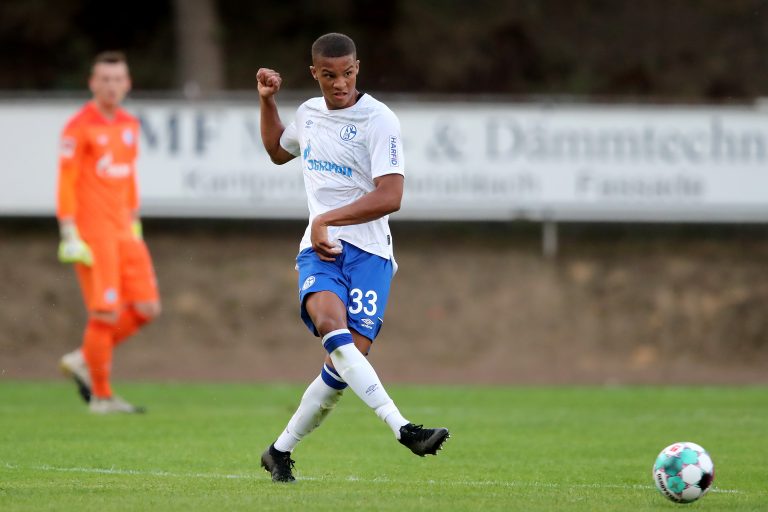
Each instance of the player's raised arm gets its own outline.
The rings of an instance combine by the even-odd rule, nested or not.
[[[285,129],[280,118],[274,97],[280,88],[282,80],[278,72],[265,68],[260,68],[256,74],[258,91],[260,96],[260,129],[263,144],[272,161],[280,166],[296,157],[284,149],[280,144],[280,139]]]

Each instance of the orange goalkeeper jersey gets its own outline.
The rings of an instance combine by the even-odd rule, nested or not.
[[[113,119],[108,119],[101,114],[93,102],[89,102],[67,123],[62,135],[60,151],[57,215],[59,219],[73,217],[83,238],[111,236],[130,236],[133,213],[139,206],[137,190],[135,165],[139,132],[139,121],[122,109],[118,109]]]

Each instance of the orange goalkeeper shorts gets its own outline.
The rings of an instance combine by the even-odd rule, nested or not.
[[[128,303],[157,301],[159,297],[157,283],[151,257],[147,247],[143,240],[132,238],[103,237],[86,240],[92,250],[93,262],[91,266],[80,264],[75,265],[86,308],[90,311],[117,311]]]

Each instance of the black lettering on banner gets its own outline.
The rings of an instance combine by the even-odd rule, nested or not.
[[[195,151],[198,155],[205,154],[211,141],[214,137],[214,133],[210,121],[209,116],[202,112],[198,112],[195,118],[195,133],[194,143]]]
[[[506,120],[502,123],[500,119],[492,118],[486,124],[486,154],[488,159],[495,160],[504,157],[513,157],[517,155],[523,145],[524,134],[514,119]]]
[[[141,133],[145,141],[147,147],[151,150],[157,149],[158,141],[158,135],[155,129],[152,125],[149,120],[143,112],[139,112],[137,116],[139,120]]]
[[[498,160],[522,158],[531,162],[606,163],[661,163],[667,165],[719,163],[762,164],[768,161],[768,130],[729,125],[721,115],[715,115],[682,121],[679,127],[656,124],[630,124],[616,120],[614,125],[600,126],[574,126],[557,124],[556,112],[545,116],[536,116],[528,120],[518,117],[490,117],[485,124],[485,152],[488,160]],[[457,144],[456,129],[451,123],[444,122],[436,126],[434,142],[430,149],[436,155],[457,156],[451,152]]]
[[[463,139],[462,135],[456,128],[454,124],[448,121],[441,121],[436,124],[434,131],[434,136],[427,146],[427,153],[430,158],[436,160],[442,160],[446,159],[455,160],[461,160],[463,157],[460,147]]]
[[[168,119],[168,124],[169,144],[168,148],[171,155],[175,155],[179,153],[180,149],[180,127],[178,112],[173,112]]]
[[[165,125],[166,133],[162,134],[162,128],[159,128],[152,124],[148,116],[143,112],[139,112],[137,116],[140,124],[140,131],[147,148],[151,151],[156,151],[161,149],[162,137],[166,135],[168,142],[167,151],[172,156],[178,155],[180,148],[180,128],[179,115],[178,111],[171,111],[167,117]]]

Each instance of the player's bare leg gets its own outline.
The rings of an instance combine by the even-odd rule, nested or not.
[[[162,310],[162,308],[159,300],[155,300],[153,301],[137,302],[133,303],[133,307],[138,313],[149,321],[153,320],[159,316]]]

